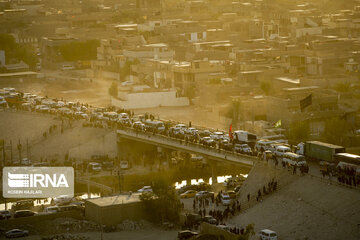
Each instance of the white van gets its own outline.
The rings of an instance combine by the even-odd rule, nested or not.
[[[92,162],[91,161],[88,165],[88,169],[92,172],[100,172],[102,170],[101,165],[100,163]]]
[[[290,147],[285,146],[281,145],[278,145],[280,146],[275,146],[275,156],[277,157],[281,157],[285,154],[284,153],[288,152],[292,152],[291,151]]]
[[[272,144],[276,143],[277,142],[266,140],[259,140],[255,145],[255,149],[258,151],[262,151],[260,150],[264,151],[269,150]]]
[[[307,165],[307,164],[306,160],[304,156],[300,155],[291,152],[287,152],[283,154],[283,156],[282,161],[289,165],[294,166],[296,165],[297,167]]]
[[[75,67],[71,65],[68,65],[64,64],[63,66],[62,64],[61,70],[71,70],[75,69]]]
[[[59,207],[55,206],[48,206],[50,207],[46,207],[44,210],[44,212],[49,213],[55,213],[59,212]]]
[[[260,234],[260,239],[263,240],[277,240],[277,233],[271,230],[267,229],[264,229],[260,231],[259,236]]]
[[[225,206],[226,206],[230,205],[231,201],[231,199],[229,195],[225,193],[221,193],[220,197],[222,205]]]

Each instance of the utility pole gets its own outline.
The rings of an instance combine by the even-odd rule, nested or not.
[[[12,140],[10,140],[10,144],[11,158],[11,165],[13,162],[13,157],[12,144]]]
[[[22,160],[21,149],[22,151],[22,146],[19,138],[19,142],[17,146],[19,153],[19,160],[20,164]]]
[[[3,153],[2,162],[1,166],[5,166],[5,140],[4,139],[0,140],[2,141],[2,151]]]
[[[123,175],[122,177],[121,167],[119,165],[119,168],[117,172],[118,178],[119,192],[120,195],[122,191],[122,185],[121,187],[122,184],[121,183],[122,179]]]
[[[26,140],[26,147],[27,157],[29,161],[30,159],[29,146],[28,141],[28,137]]]

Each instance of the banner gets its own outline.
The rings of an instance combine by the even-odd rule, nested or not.
[[[275,128],[277,128],[281,127],[282,124],[281,119],[275,123]]]

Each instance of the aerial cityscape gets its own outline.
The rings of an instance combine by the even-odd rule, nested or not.
[[[32,240],[322,240],[360,240],[360,0],[49,0],[0,0],[0,239],[14,238]]]

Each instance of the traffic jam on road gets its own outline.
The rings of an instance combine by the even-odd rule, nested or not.
[[[117,109],[114,107],[96,107],[76,102],[67,101],[63,99],[53,99],[29,93],[25,93],[18,91],[14,88],[3,88],[0,92],[0,104],[4,109],[9,108],[56,115],[65,118],[76,120],[83,120],[83,126],[90,127],[104,127],[120,129],[130,129],[137,133],[141,132],[159,135],[170,138],[179,140],[185,143],[192,143],[210,150],[216,150],[231,153],[235,153],[252,156],[257,156],[259,160],[273,160],[276,165],[291,168],[295,170],[299,169],[303,174],[309,171],[308,161],[315,161],[319,164],[320,172],[324,175],[329,175],[338,176],[338,181],[347,184],[358,185],[360,178],[360,169],[358,165],[358,160],[360,156],[347,153],[344,147],[315,141],[309,141],[305,143],[300,143],[296,145],[289,145],[285,135],[276,135],[259,137],[252,133],[242,130],[232,130],[232,125],[229,126],[229,130],[225,131],[193,126],[191,122],[186,124],[168,120],[161,120],[160,118],[148,113],[141,115],[135,115],[133,111],[124,109]],[[322,154],[318,154],[319,150]]]

